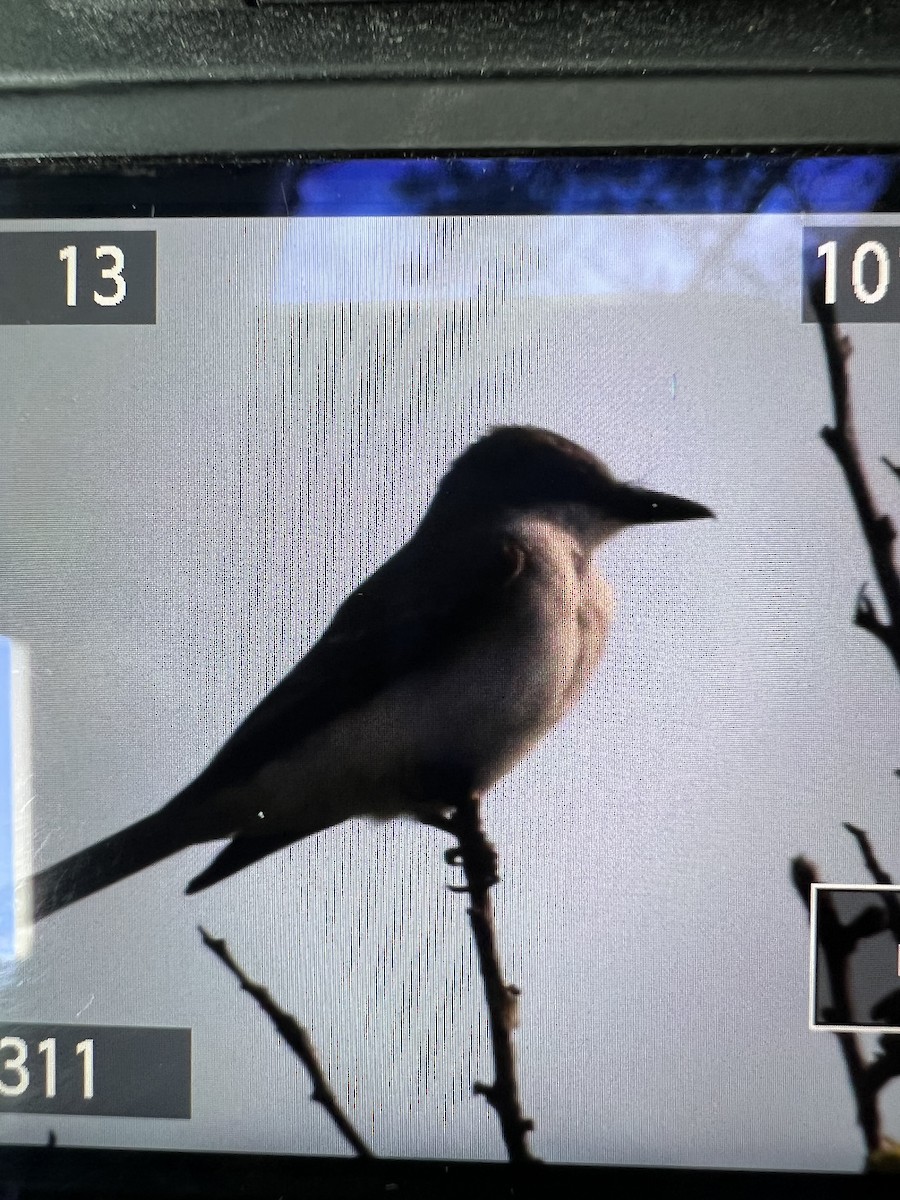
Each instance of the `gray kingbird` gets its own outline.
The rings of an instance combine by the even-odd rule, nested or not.
[[[704,505],[619,481],[594,455],[572,441],[536,427],[498,427],[469,446],[447,471],[412,538],[345,599],[319,641],[242,722],[199,776],[157,812],[41,872],[33,878],[33,914],[36,920],[192,845],[227,838],[230,842],[186,888],[195,893],[300,839],[352,818],[409,815],[435,822],[463,797],[489,789],[573,706],[600,659],[612,615],[609,589],[593,570],[592,555],[604,541],[631,525],[712,517]]]

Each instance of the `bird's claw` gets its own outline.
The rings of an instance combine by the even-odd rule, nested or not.
[[[496,849],[488,843],[473,849],[471,861],[480,883],[487,887],[493,886],[499,882],[499,859]],[[465,866],[466,855],[461,846],[457,845],[448,849],[444,853],[445,862],[449,865],[454,867]],[[454,888],[451,890],[467,891],[472,889],[466,888]]]

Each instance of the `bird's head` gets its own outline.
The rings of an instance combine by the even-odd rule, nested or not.
[[[496,428],[472,444],[455,461],[442,480],[429,511],[434,516],[481,519],[495,515],[544,516],[565,526],[589,544],[596,544],[617,531],[632,525],[678,521],[714,516],[705,505],[617,480],[602,462],[583,447],[555,433],[534,427],[505,426]]]

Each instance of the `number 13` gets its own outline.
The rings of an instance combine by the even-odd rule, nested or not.
[[[113,245],[96,246],[96,257],[100,262],[105,258],[111,259],[111,265],[101,269],[101,278],[113,281],[113,291],[108,294],[93,290],[93,301],[98,305],[106,307],[118,305],[126,296],[126,283],[123,273],[125,262],[123,252],[120,247]],[[66,305],[73,308],[77,302],[77,246],[69,245],[59,250],[59,259],[66,264]]]

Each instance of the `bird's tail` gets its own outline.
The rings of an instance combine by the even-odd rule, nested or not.
[[[168,805],[155,813],[102,840],[40,872],[32,878],[32,915],[35,922],[83,898],[107,887],[193,844],[198,838]]]

